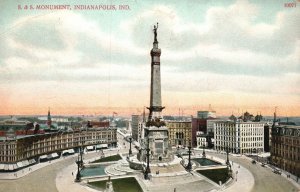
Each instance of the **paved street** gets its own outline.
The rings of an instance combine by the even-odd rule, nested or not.
[[[258,164],[252,164],[250,160],[244,156],[240,157],[236,157],[230,156],[230,161],[232,161],[236,162],[240,164],[247,169],[253,174],[255,183],[253,188],[252,191],[255,192],[282,192],[299,191],[300,189],[298,189],[290,182],[288,180],[277,174],[274,174],[271,169],[267,168],[268,167],[263,167]],[[215,153],[206,152],[207,154],[216,156],[223,159],[227,159],[226,158],[225,154],[221,154]]]
[[[0,187],[1,191],[10,192],[54,192],[58,191],[56,187],[56,178],[58,173],[65,168],[74,163],[77,157],[75,154],[74,156],[66,158],[62,160],[53,161],[43,168],[37,170],[33,169],[33,172],[25,176],[15,180],[0,180]],[[262,167],[258,164],[252,164],[250,160],[246,157],[236,157],[230,156],[230,160],[240,164],[251,172],[254,177],[254,186],[252,190],[254,192],[271,192],[276,191],[281,192],[285,192],[300,191],[294,185],[285,178],[279,175],[273,173],[271,169],[264,167]],[[121,152],[127,152],[129,147],[128,142],[123,141],[121,136],[119,139],[121,140],[120,144],[127,148],[119,151]],[[226,158],[225,154],[221,154],[206,151],[208,156],[212,155],[224,159]],[[99,156],[99,153],[91,153],[85,154],[85,159],[93,158]],[[106,153],[117,153],[118,150],[113,151],[107,150]],[[203,152],[201,150],[195,153],[198,154]],[[176,191],[180,191],[180,187],[178,187]],[[242,187],[239,191],[243,191]],[[125,142],[125,146],[123,143]]]
[[[55,184],[57,174],[63,169],[67,167],[72,164],[75,164],[75,160],[77,159],[77,154],[74,155],[63,160],[58,160],[50,162],[52,163],[44,162],[48,165],[40,169],[35,170],[34,167],[32,173],[20,178],[11,180],[0,180],[0,187],[1,191],[10,192],[42,192],[40,191],[47,192],[57,192],[56,183]],[[98,156],[101,154],[93,152],[94,153],[89,153],[84,155],[84,159],[90,159]],[[129,144],[125,141],[126,148],[119,152],[128,152],[127,149],[129,149]],[[117,153],[118,150],[111,151],[107,150],[106,154]],[[119,142],[123,144],[123,138],[118,134]],[[19,171],[19,176],[22,171]],[[25,169],[28,171],[28,168]]]
[[[60,162],[49,165],[41,169],[37,170],[30,174],[16,180],[0,180],[0,187],[1,191],[12,192],[27,192],[31,191],[33,192],[38,191],[51,192],[55,192],[57,191],[55,182],[56,174],[62,169],[70,164],[75,162],[75,157],[72,157]]]

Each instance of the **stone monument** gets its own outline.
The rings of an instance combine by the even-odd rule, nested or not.
[[[138,157],[140,161],[148,161],[151,163],[162,163],[169,162],[173,160],[173,155],[171,152],[171,147],[169,141],[169,132],[163,119],[161,113],[164,107],[162,107],[161,94],[161,83],[160,64],[160,60],[161,50],[158,46],[157,36],[158,24],[153,29],[154,34],[154,38],[153,47],[150,53],[151,57],[151,76],[150,97],[150,101],[149,114],[148,119],[144,128],[144,139],[142,145],[142,149]]]

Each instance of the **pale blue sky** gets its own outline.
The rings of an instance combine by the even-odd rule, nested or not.
[[[299,59],[300,51],[299,2],[296,8],[288,8],[284,6],[287,1],[250,1],[245,0],[237,1],[199,1],[137,1],[69,1],[5,1],[0,2],[1,11],[0,16],[0,73],[0,92],[6,104],[0,111],[0,113],[31,113],[42,110],[49,105],[58,109],[59,113],[69,113],[79,108],[92,113],[102,107],[141,108],[149,103],[150,61],[149,53],[153,40],[152,28],[155,23],[159,21],[158,38],[161,48],[163,103],[170,110],[166,112],[172,114],[172,109],[185,108],[191,115],[194,110],[206,109],[211,103],[220,114],[227,114],[240,109],[270,113],[274,106],[280,106],[284,114],[300,114],[300,80],[299,76],[300,68]],[[115,11],[67,10],[63,11],[27,10],[17,10],[17,5],[35,5],[71,4],[72,9],[74,4],[94,5],[99,4],[128,4],[131,10]],[[65,102],[69,110],[65,111]],[[18,101],[22,95],[22,102]]]

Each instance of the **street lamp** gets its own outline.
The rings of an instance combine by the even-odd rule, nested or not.
[[[189,172],[192,168],[191,159],[191,142],[189,142],[188,151],[189,156],[188,163],[186,167],[186,168]]]
[[[82,169],[83,167],[83,148],[81,145],[80,150],[80,165]]]
[[[204,159],[206,157],[205,148],[205,144],[203,144],[203,152],[202,155]]]
[[[226,158],[227,156],[226,162],[227,166],[231,167],[230,166],[229,157],[229,147],[227,145],[226,152]]]
[[[78,170],[77,168],[77,172],[75,182],[80,182],[81,180],[80,167],[81,161],[80,163],[79,157],[78,155],[78,158],[76,162]]]
[[[149,142],[149,138],[148,136],[148,141],[146,150],[147,154],[146,152],[146,158],[147,164],[144,175],[144,179],[150,179],[149,176],[149,175],[151,172],[149,164],[150,153]]]
[[[129,152],[129,156],[132,155],[131,142],[132,144],[132,137],[130,137],[129,140],[130,145]]]

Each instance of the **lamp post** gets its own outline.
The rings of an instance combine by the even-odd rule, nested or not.
[[[259,162],[259,158],[258,153],[259,152],[258,149],[258,147],[256,151],[257,155],[256,153],[257,157],[257,162]]]
[[[151,172],[149,164],[149,159],[150,155],[149,151],[150,153],[149,143],[149,139],[148,137],[148,142],[146,151],[147,153],[146,154],[146,158],[147,164],[144,176],[145,179],[150,179],[149,176],[149,175]]]
[[[80,150],[80,167],[83,168],[83,148],[81,145]]]
[[[189,142],[188,151],[189,156],[188,163],[186,167],[186,168],[189,172],[192,168],[191,159],[191,142]]]
[[[129,152],[129,156],[133,155],[132,154],[131,144],[132,142],[132,137],[130,137],[129,140],[130,145]]]
[[[229,159],[229,148],[227,145],[226,154],[227,158],[226,163],[228,170],[228,176],[232,178],[233,174],[232,173],[231,165]]]
[[[226,162],[227,166],[231,167],[230,166],[229,157],[229,149],[227,145],[226,152],[226,158],[227,156]]]
[[[202,155],[204,159],[206,157],[205,148],[205,144],[203,144],[203,152]]]
[[[81,181],[80,168],[80,164],[81,164],[79,159],[79,155],[78,158],[76,162],[78,170],[77,168],[77,172],[75,182],[80,182]]]

